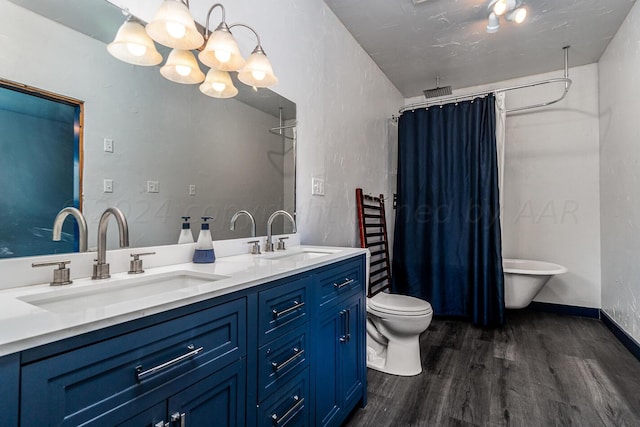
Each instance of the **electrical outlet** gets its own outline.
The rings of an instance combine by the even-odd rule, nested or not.
[[[324,184],[324,180],[319,178],[312,178],[312,195],[324,196],[325,194]]]
[[[159,193],[159,182],[157,181],[147,181],[147,193]]]
[[[113,141],[114,140],[105,138],[104,141],[104,152],[113,153]]]
[[[194,196],[196,195],[196,185],[192,185],[194,184],[190,185],[189,186],[189,195]]]
[[[103,182],[103,192],[106,193],[112,193],[113,191],[113,180],[111,179],[104,179]]]

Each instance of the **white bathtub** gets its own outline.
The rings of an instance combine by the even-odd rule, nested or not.
[[[505,294],[505,307],[511,309],[517,309],[527,307],[551,277],[558,274],[562,274],[568,271],[566,267],[556,264],[546,262],[531,260],[509,259],[503,259],[503,263]]]

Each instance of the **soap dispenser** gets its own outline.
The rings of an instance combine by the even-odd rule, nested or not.
[[[212,219],[212,217],[204,216],[199,235],[196,244],[193,260],[194,263],[211,263],[215,262],[215,255],[212,238],[207,220]]]
[[[188,222],[190,218],[189,216],[184,216],[180,218],[182,218],[184,222],[183,222],[181,231],[179,237],[178,242],[176,243],[180,244],[189,243],[193,243],[194,241],[192,232],[190,227],[190,223]]]

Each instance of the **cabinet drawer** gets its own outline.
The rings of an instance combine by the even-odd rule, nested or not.
[[[258,407],[258,425],[267,427],[282,426],[309,426],[310,413],[309,386],[309,369],[307,368],[292,380],[273,394]]]
[[[321,308],[325,308],[336,302],[341,298],[354,291],[363,289],[365,278],[363,277],[364,273],[361,267],[361,262],[358,258],[357,260],[350,260],[336,265],[317,274],[317,281],[318,303]]]
[[[308,277],[303,278],[263,291],[259,293],[259,312],[258,316],[259,328],[259,344],[261,345],[304,324],[308,319],[309,302]]]
[[[195,381],[246,355],[246,299],[243,298],[201,311],[27,365],[22,368],[21,408],[22,426],[67,425],[79,425],[136,397],[142,405],[147,398],[150,404],[155,403],[163,391],[169,392],[178,383],[182,388],[191,381]]]
[[[308,326],[302,328],[291,332],[263,346],[259,349],[258,362],[258,398],[260,402],[267,396],[273,393],[282,383],[286,383],[289,380],[298,372],[309,365],[308,358],[309,357],[307,348]]]

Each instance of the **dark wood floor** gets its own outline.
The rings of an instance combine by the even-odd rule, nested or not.
[[[599,320],[575,317],[525,310],[508,311],[506,324],[502,329],[484,330],[456,320],[434,320],[421,338],[423,373],[414,377],[399,377],[368,370],[368,406],[354,411],[345,426],[633,426],[640,426],[640,362],[631,355]]]

